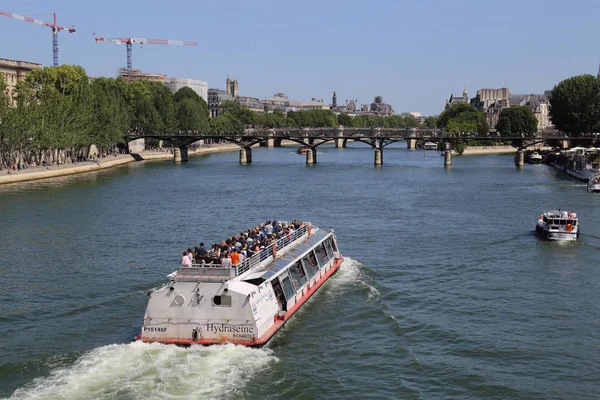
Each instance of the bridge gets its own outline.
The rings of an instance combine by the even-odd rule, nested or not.
[[[517,149],[515,163],[522,166],[524,162],[524,149],[535,144],[544,143],[550,140],[558,140],[562,142],[573,139],[555,130],[544,130],[531,135],[515,135],[508,137],[501,137],[496,134],[481,135],[475,134],[467,134],[451,135],[439,129],[395,128],[350,128],[339,127],[335,128],[256,129],[250,128],[237,133],[208,133],[195,131],[162,133],[156,132],[130,132],[126,134],[126,139],[130,141],[140,139],[157,139],[170,142],[174,148],[174,158],[176,162],[186,161],[188,157],[188,146],[199,140],[215,139],[237,144],[240,148],[239,163],[244,164],[252,162],[252,147],[258,145],[268,147],[275,147],[280,146],[283,140],[295,142],[307,148],[306,155],[306,164],[311,165],[317,163],[317,147],[327,143],[334,143],[337,148],[345,148],[348,141],[362,142],[372,147],[374,151],[374,165],[383,165],[383,151],[385,147],[400,141],[406,141],[408,149],[415,149],[418,142],[433,142],[438,144],[438,148],[448,148],[459,142],[466,143],[477,141],[497,142],[510,140]],[[444,162],[447,166],[451,165],[451,152],[446,149]],[[450,145],[440,146],[447,143]]]

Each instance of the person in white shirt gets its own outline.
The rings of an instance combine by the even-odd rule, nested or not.
[[[221,261],[221,267],[232,267],[232,261],[228,253],[226,252],[222,254],[224,255],[223,256],[220,261]]]
[[[188,255],[188,251],[184,251],[183,254],[181,265],[188,267],[191,267],[192,264],[191,259]]]

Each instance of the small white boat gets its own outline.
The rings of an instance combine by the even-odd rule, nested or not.
[[[600,164],[599,166],[600,153],[598,148],[591,148],[576,147],[566,151],[566,167],[565,172],[570,175],[576,178],[587,182],[592,175],[599,171]]]
[[[535,152],[529,154],[528,158],[528,162],[531,163],[541,163],[543,159],[542,155],[540,154],[536,151],[533,151]]]
[[[438,144],[433,142],[425,142],[423,145],[423,150],[437,150],[438,148]]]
[[[590,176],[588,180],[587,191],[590,192],[600,192],[600,172],[597,172]]]
[[[562,210],[551,210],[540,215],[536,225],[536,232],[544,239],[560,241],[575,241],[579,237],[580,231],[578,220],[576,213]]]

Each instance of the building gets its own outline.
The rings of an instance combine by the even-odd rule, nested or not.
[[[10,101],[14,103],[14,92],[17,82],[24,79],[27,73],[35,69],[42,69],[42,64],[16,60],[0,59],[0,72],[3,75],[6,86],[6,93]]]
[[[229,78],[229,75],[227,75],[226,82],[226,91],[234,98],[238,97],[239,95],[239,90],[238,83],[237,79],[233,79],[233,80]]]
[[[262,102],[265,106],[267,111],[269,112],[273,110],[296,110],[298,111],[303,110],[324,109],[328,109],[332,108],[321,99],[313,98],[308,101],[303,101],[290,99],[282,92],[278,92],[272,96],[264,98]]]
[[[163,74],[149,73],[144,72],[140,70],[136,69],[121,68],[118,75],[127,81],[142,80],[147,81],[164,83],[168,81],[168,76]]]
[[[185,86],[190,88],[206,101],[208,101],[208,86],[207,82],[193,79],[185,78],[169,78],[164,84],[174,93]]]
[[[226,91],[221,90],[217,89],[208,89],[208,100],[207,100],[209,112],[210,117],[215,117],[222,114],[223,112],[221,105],[223,101],[232,101],[233,97]]]
[[[382,116],[390,116],[396,114],[391,106],[392,105],[385,104],[382,96],[376,96],[373,103],[371,103],[368,112],[369,115]]]
[[[258,98],[242,96],[234,97],[234,101],[240,105],[249,109],[254,112],[263,113],[265,112],[265,106]]]
[[[423,113],[419,112],[404,112],[406,113],[401,113],[400,116],[405,117],[412,117],[416,119],[419,124],[423,124],[425,121],[426,117],[421,114]]]
[[[527,107],[531,109],[538,122],[538,130],[548,129],[553,128],[549,113],[549,98],[547,94],[550,91],[547,91],[543,94],[535,94],[511,95],[509,99],[509,106],[520,106]]]
[[[463,95],[461,96],[454,96],[453,92],[452,91],[451,95],[447,101],[446,99],[445,109],[446,109],[455,104],[463,103],[468,105],[470,101],[467,92],[467,91],[466,87],[463,91]]]
[[[474,107],[485,114],[488,124],[490,128],[495,128],[501,113],[503,109],[510,106],[509,98],[511,97],[511,93],[505,86],[504,88],[494,89],[481,89],[477,91],[477,95],[470,102]]]

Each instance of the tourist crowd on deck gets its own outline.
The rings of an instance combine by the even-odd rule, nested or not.
[[[200,243],[198,247],[184,251],[181,263],[181,265],[191,267],[192,265],[211,266],[229,267],[238,265],[246,259],[251,257],[255,254],[265,250],[268,246],[283,238],[287,238],[293,241],[295,231],[301,228],[306,223],[295,220],[290,223],[279,221],[268,221],[233,236],[213,245],[209,248],[205,247],[204,243]]]

